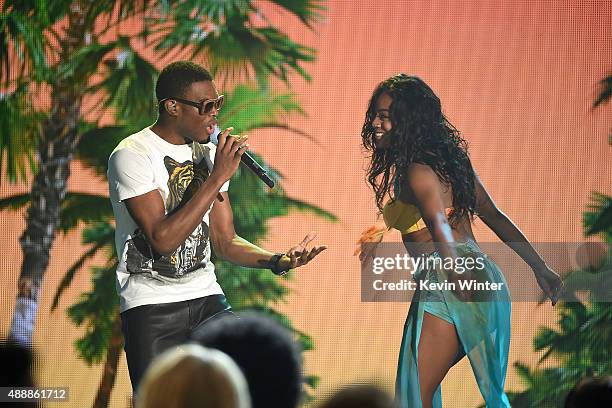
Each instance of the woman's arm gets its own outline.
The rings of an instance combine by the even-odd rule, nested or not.
[[[549,268],[524,235],[520,230],[496,205],[486,190],[478,176],[475,173],[476,211],[479,217],[500,239],[514,250],[532,269],[540,286],[555,305],[562,283],[559,275]]]
[[[475,174],[476,206],[476,212],[479,217],[503,242],[507,244],[534,270],[545,267],[545,262],[535,250],[521,231],[496,205],[484,187],[479,177]]]

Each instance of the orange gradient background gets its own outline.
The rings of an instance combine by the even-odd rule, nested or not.
[[[264,130],[251,133],[250,146],[284,175],[283,185],[289,195],[315,204],[339,216],[335,224],[300,212],[272,221],[266,248],[283,251],[301,240],[310,229],[318,231],[317,242],[328,244],[330,248],[311,264],[299,270],[288,284],[293,289],[287,303],[278,305],[300,329],[313,336],[317,349],[305,354],[305,370],[322,378],[314,395],[324,398],[344,383],[374,380],[392,392],[399,344],[409,303],[361,303],[360,298],[360,262],[351,254],[361,232],[377,220],[373,196],[364,179],[365,160],[360,143],[360,132],[370,95],[380,81],[400,71],[422,77],[441,98],[446,115],[468,140],[473,164],[496,202],[533,242],[574,242],[582,240],[581,215],[593,190],[612,194],[612,149],[607,143],[612,121],[610,105],[590,110],[599,89],[598,82],[612,71],[612,2],[604,1],[362,1],[330,0],[325,17],[311,32],[279,10],[273,15],[285,32],[317,49],[317,61],[305,67],[314,77],[310,83],[295,77],[291,82],[308,116],[288,118],[290,125],[311,134],[318,143],[285,132]],[[83,330],[72,325],[63,311],[91,286],[88,268],[81,271],[54,313],[49,312],[54,291],[69,265],[81,255],[80,230],[56,238],[41,298],[34,339],[40,361],[37,380],[41,386],[70,386],[70,402],[61,406],[82,407],[92,404],[101,376],[101,366],[87,367],[72,346]],[[513,303],[513,327],[507,389],[519,390],[523,388],[511,365],[517,360],[534,365],[540,356],[532,351],[532,338],[541,324],[554,325],[558,316],[550,304]],[[23,213],[1,213],[3,282],[0,298],[0,334],[5,335],[10,325],[21,259],[18,239],[24,228]],[[444,407],[474,407],[482,402],[468,363],[462,360],[443,382]],[[69,190],[106,193],[106,184],[74,162]],[[123,356],[110,406],[125,407],[131,390]],[[27,191],[30,185],[10,185],[5,179],[0,186],[0,197]],[[474,229],[481,242],[497,242],[497,238],[477,220]],[[397,233],[387,239],[399,241]]]

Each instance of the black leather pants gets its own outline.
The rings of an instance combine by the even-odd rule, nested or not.
[[[132,387],[135,394],[142,378],[152,359],[159,354],[170,348],[188,342],[192,333],[211,321],[228,315],[235,316],[224,295],[213,295],[186,301],[139,306],[129,309],[121,314],[122,322],[122,329],[125,341],[124,345]]]

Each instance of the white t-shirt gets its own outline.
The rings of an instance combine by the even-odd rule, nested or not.
[[[212,143],[204,144],[194,143],[182,145],[168,143],[149,128],[145,129],[126,138],[116,147],[109,159],[108,177],[110,198],[116,221],[115,245],[120,259],[116,273],[121,312],[140,305],[176,302],[222,293],[214,272],[214,266],[210,260],[209,219],[210,208],[206,213],[201,223],[171,256],[162,256],[154,252],[144,235],[128,212],[124,200],[157,190],[163,199],[166,215],[176,209],[183,199],[188,200],[212,169],[216,148]],[[227,191],[230,182],[226,182],[219,191]]]

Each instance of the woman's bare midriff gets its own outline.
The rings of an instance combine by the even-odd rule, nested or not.
[[[413,257],[418,257],[432,252],[436,250],[431,233],[427,227],[418,231],[402,235],[402,239],[409,254]],[[470,221],[467,218],[462,220],[456,225],[452,227],[452,231],[455,242],[460,243],[464,243],[470,240],[475,241]]]

